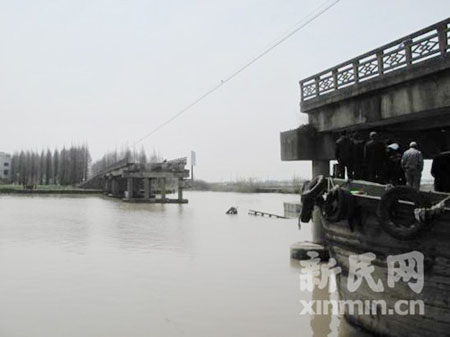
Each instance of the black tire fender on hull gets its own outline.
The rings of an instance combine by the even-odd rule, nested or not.
[[[414,203],[413,213],[415,208],[427,208],[431,206],[431,204],[427,198],[417,190],[406,186],[396,186],[387,191],[381,198],[380,202],[377,209],[377,215],[381,225],[384,230],[393,237],[399,240],[410,240],[414,239],[423,231],[429,228],[431,224],[418,221],[412,213],[412,217],[402,218],[401,217],[395,218],[396,207],[400,200]]]
[[[314,207],[316,199],[324,192],[327,185],[327,180],[323,175],[319,175],[310,181],[307,181],[303,184],[302,189],[301,199],[302,205],[300,216],[300,221],[306,223],[310,221],[312,217],[312,214]]]
[[[347,219],[350,219],[353,215],[355,207],[355,201],[353,196],[350,191],[339,187],[330,190],[327,195],[323,207],[323,214],[326,219],[330,222],[335,222]]]

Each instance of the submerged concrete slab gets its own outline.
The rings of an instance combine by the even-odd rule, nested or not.
[[[134,203],[151,203],[156,204],[154,203],[161,204],[187,204],[189,200],[185,199],[172,199],[164,198],[166,199],[158,198],[152,198],[148,199],[142,198],[123,198],[121,199],[125,202]]]

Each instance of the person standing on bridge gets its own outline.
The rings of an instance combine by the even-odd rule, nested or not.
[[[418,144],[413,140],[410,144],[410,148],[406,151],[404,153],[401,160],[401,165],[405,173],[406,181],[408,186],[412,187],[418,190],[420,189],[421,176],[423,168],[424,162],[422,153],[418,149]]]
[[[353,145],[351,140],[345,131],[343,131],[340,136],[336,143],[335,152],[335,156],[338,162],[338,172],[337,176],[340,178],[345,178],[345,172],[347,172],[348,179],[353,179],[352,150]]]
[[[361,136],[359,132],[354,132],[352,139],[353,145],[352,149],[353,179],[361,180],[365,179],[365,168],[366,170],[365,164],[364,153],[365,141]]]
[[[387,183],[394,185],[405,185],[406,181],[404,172],[401,165],[402,152],[400,147],[398,143],[392,142],[388,142],[391,143],[387,146],[386,151],[387,160],[386,167],[386,179]]]
[[[446,148],[442,152],[433,159],[431,170],[431,174],[434,178],[434,187],[435,191],[441,192],[445,192],[450,193],[450,151],[446,151]]]
[[[373,130],[370,134],[370,140],[366,142],[364,149],[364,154],[365,162],[367,166],[367,177],[369,181],[373,182],[384,183],[385,178],[384,176],[384,172],[386,157],[386,147],[384,143],[379,140],[378,134]]]

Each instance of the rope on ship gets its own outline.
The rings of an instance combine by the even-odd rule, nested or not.
[[[449,210],[446,206],[445,208],[445,204],[449,199],[450,201],[450,196],[448,196],[442,200],[434,205],[428,208],[416,208],[414,211],[415,218],[420,222],[424,222],[425,223],[433,220],[443,214],[444,212]]]

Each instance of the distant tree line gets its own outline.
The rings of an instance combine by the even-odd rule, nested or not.
[[[161,155],[157,151],[153,150],[153,153],[148,157],[143,146],[138,153],[134,153],[131,149],[127,147],[119,151],[117,150],[109,152],[104,155],[98,160],[93,163],[91,169],[91,174],[95,175],[118,162],[124,159],[128,159],[129,162],[134,162],[139,163],[144,165],[146,164],[160,162],[163,160]]]
[[[48,149],[40,152],[32,151],[22,151],[14,153],[11,159],[11,178],[13,184],[33,185],[37,184],[44,185],[56,184],[61,185],[74,185],[86,180],[88,176],[91,158],[87,144],[80,146],[73,146],[59,150],[55,149],[53,152]]]

